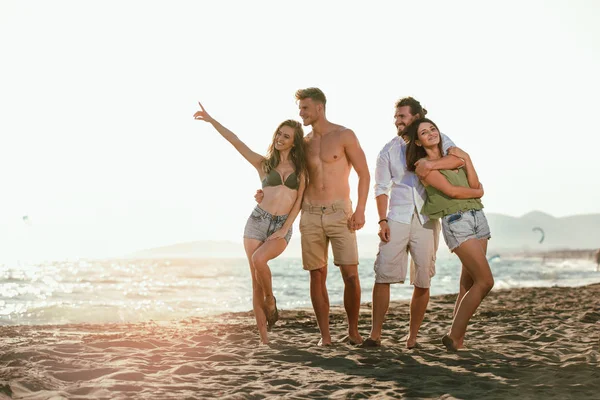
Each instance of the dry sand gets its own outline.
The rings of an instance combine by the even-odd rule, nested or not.
[[[362,349],[341,343],[328,348],[315,347],[319,337],[312,310],[282,310],[282,319],[271,334],[271,346],[260,345],[251,313],[240,313],[166,323],[36,326],[0,326],[0,398],[39,399],[113,399],[126,398],[149,399],[260,398],[374,398],[549,399],[600,398],[600,284],[577,288],[533,288],[492,292],[473,319],[466,338],[467,351],[447,353],[439,341],[448,328],[455,295],[433,297],[421,331],[421,349],[407,350],[404,346],[408,317],[408,303],[392,303],[384,330],[383,348]],[[343,309],[334,306],[331,318],[332,332],[341,338],[345,329]],[[366,337],[370,327],[370,309],[366,304],[361,312],[360,329]]]

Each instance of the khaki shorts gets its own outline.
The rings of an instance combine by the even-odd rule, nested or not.
[[[329,241],[331,243],[335,265],[339,266],[350,265],[358,265],[358,250],[355,232],[348,229],[348,221],[352,215],[352,205],[351,200],[334,202],[333,204],[303,204],[299,227],[301,234],[301,241],[303,265],[305,270],[315,270],[327,266]]]
[[[408,254],[411,254],[410,283],[418,288],[430,288],[431,279],[435,274],[435,262],[439,241],[440,224],[438,220],[430,220],[422,226],[416,211],[412,218],[411,224],[407,224],[389,220],[388,224],[390,228],[390,242],[381,241],[379,245],[379,251],[376,258],[374,267],[376,283],[404,283],[407,274]]]

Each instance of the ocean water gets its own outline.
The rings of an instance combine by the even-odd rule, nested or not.
[[[169,260],[134,260],[77,261],[0,266],[0,325],[133,322],[178,320],[189,317],[251,310],[251,284],[247,262],[243,259],[173,259]],[[494,290],[520,287],[577,286],[600,282],[600,274],[591,260],[553,260],[544,262],[540,259],[496,259],[491,262],[496,284]],[[302,268],[301,259],[283,258],[271,262],[275,295],[280,309],[310,308],[309,275]],[[432,282],[431,295],[457,293],[460,264],[456,257],[437,259],[437,273]],[[372,258],[360,259],[359,269],[362,288],[362,302],[370,301],[374,278]],[[343,284],[338,268],[330,264],[328,275],[328,288],[331,304],[342,304]],[[409,299],[412,293],[412,286],[408,284],[392,285],[391,300]]]

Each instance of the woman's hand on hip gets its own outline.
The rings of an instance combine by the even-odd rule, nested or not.
[[[273,233],[273,234],[266,239],[266,241],[271,241],[279,239],[285,239],[286,233],[287,235],[287,230],[285,230],[282,228]]]

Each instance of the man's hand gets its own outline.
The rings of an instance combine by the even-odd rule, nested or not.
[[[361,210],[357,209],[352,216],[349,221],[349,228],[354,231],[359,230],[364,226],[365,222],[365,217],[364,210]]]
[[[415,163],[416,168],[415,173],[421,180],[425,179],[426,176],[433,170],[432,166],[434,166],[432,162],[423,158],[422,158]]]
[[[379,230],[378,235],[382,241],[387,242],[389,242],[391,236],[390,231],[389,225],[386,221],[382,221],[379,225],[380,225],[380,229]]]
[[[469,157],[468,153],[457,147],[450,147],[448,150],[448,155],[452,155],[462,159],[466,161]]]
[[[260,204],[264,198],[264,193],[262,189],[258,189],[255,194],[254,196],[255,200],[258,204]]]

